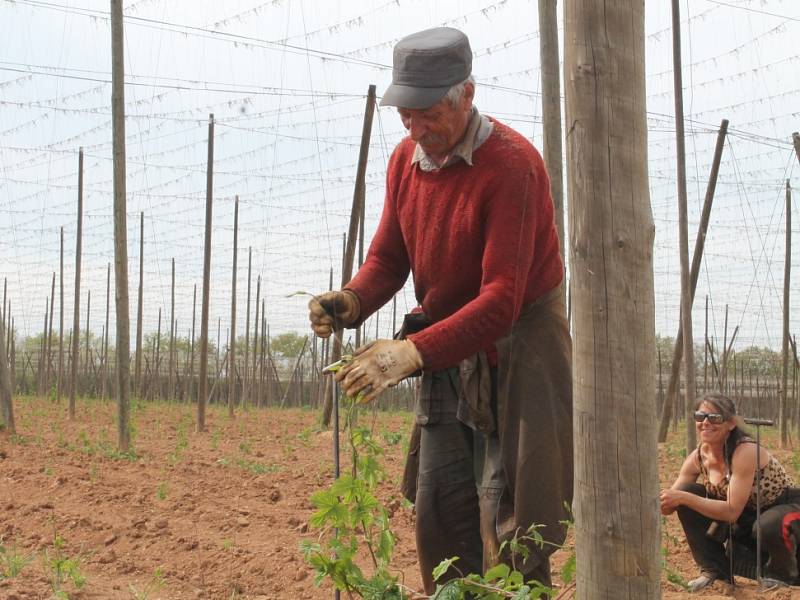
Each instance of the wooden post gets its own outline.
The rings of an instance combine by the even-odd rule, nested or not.
[[[143,257],[144,239],[144,213],[140,212],[140,234],[139,257],[139,278],[137,308],[136,352],[135,367],[135,389],[140,397],[142,393],[142,360],[144,351],[142,338],[143,332],[143,325],[142,321],[143,315],[143,275],[144,271],[143,267],[144,263]]]
[[[253,355],[251,385],[250,393],[253,389],[257,389],[256,382],[259,336],[260,320],[259,322],[260,298],[261,276],[258,274],[257,281],[257,285],[255,305],[255,312],[253,338]],[[257,408],[259,405],[260,400],[259,396],[255,396],[255,400],[254,404]]]
[[[10,318],[11,324],[8,332],[9,348],[6,354],[9,361],[10,372],[9,376],[10,382],[10,386],[12,397],[16,390],[16,355],[15,332],[15,322],[13,317]],[[9,304],[9,310],[10,308],[10,302]]]
[[[175,394],[174,383],[176,363],[175,346],[175,340],[177,333],[175,325],[175,260],[173,256],[171,263],[171,307],[170,330],[169,355],[168,360],[168,399],[173,401]]]
[[[50,390],[50,381],[51,361],[53,338],[53,322],[54,314],[55,292],[55,285],[56,275],[54,271],[52,277],[49,313],[49,325],[46,329],[47,331],[46,336],[45,369],[44,374],[43,391],[44,395],[48,395]]]
[[[0,319],[0,418],[9,434],[16,434],[13,406],[13,398],[9,364],[6,349],[6,344],[5,311],[4,309],[3,319]]]
[[[577,552],[577,596],[584,600],[615,598],[660,598],[661,556],[655,409],[654,297],[652,255],[655,229],[648,194],[644,0],[565,0],[564,73],[566,100],[566,122],[570,124],[566,142],[571,249],[575,432],[575,545]]]
[[[84,377],[86,377],[88,382],[88,377],[90,373],[90,319],[91,297],[91,290],[88,290],[87,295],[86,327],[85,335],[84,368]]]
[[[47,320],[49,309],[49,298],[46,296],[46,302],[43,327],[41,341],[39,345],[39,358],[37,362],[36,385],[36,394],[39,396],[43,396],[44,374],[45,364],[47,329]]]
[[[251,290],[252,254],[252,247],[248,247],[248,265],[247,288],[247,306],[246,313],[245,336],[244,361],[242,392],[242,408],[247,407],[248,397],[248,372],[249,350],[250,316]]]
[[[292,388],[292,382],[295,381],[303,357],[309,342],[308,336],[306,336],[301,350],[297,358],[294,366],[292,370],[289,383],[280,400],[280,408],[285,408],[288,395]]]
[[[157,335],[155,344],[153,361],[155,378],[154,383],[158,399],[162,399],[162,387],[160,377],[160,354],[161,332],[162,311],[159,307],[158,318]]]
[[[543,156],[546,168],[550,178],[550,188],[554,209],[554,217],[559,237],[560,255],[565,258],[564,204],[563,197],[563,168],[561,99],[559,47],[557,15],[557,0],[538,0],[539,42],[541,69],[543,136]],[[562,284],[561,288],[562,298],[565,302],[566,286]]]
[[[707,294],[705,297],[705,307],[704,330],[704,363],[703,386],[703,393],[705,394],[708,390],[708,308],[709,306],[708,301],[709,299]]]
[[[59,284],[60,288],[59,329],[59,352],[58,365],[57,388],[56,400],[60,405],[62,393],[64,370],[64,276],[64,229],[62,225],[60,229],[60,271]]]
[[[788,430],[788,375],[789,343],[790,295],[791,249],[791,191],[790,182],[787,178],[786,183],[785,253],[784,281],[783,294],[783,325],[782,348],[782,382],[779,409],[779,413],[781,444],[783,448],[787,448],[789,439]]]
[[[376,91],[375,85],[370,85],[368,89],[359,155],[349,226],[346,242],[346,249],[344,253],[341,287],[345,286],[350,280],[352,276],[353,262],[355,251],[356,237],[362,199],[365,194],[365,177],[368,158],[370,137],[375,105]],[[334,333],[333,351],[331,359],[333,363],[340,359],[342,350],[341,343],[341,330]],[[332,408],[331,396],[326,396],[322,418],[322,424],[327,427],[330,423]]]
[[[213,184],[213,177],[214,117],[212,113],[209,117],[208,132],[208,148],[205,229],[203,280],[201,315],[201,323],[199,387],[197,403],[197,432],[205,432],[205,412],[208,389],[207,371],[208,367],[208,332],[210,285],[211,251]]]
[[[359,270],[363,264],[364,256],[365,203],[365,194],[362,194],[359,201],[359,216],[358,239],[358,264]],[[355,337],[355,347],[357,348],[361,346],[363,337],[365,337],[365,325],[363,322],[360,327],[356,328]]]
[[[239,249],[239,196],[236,196],[236,200],[233,210],[233,273],[231,277],[231,323],[228,346],[228,416],[232,418],[234,405],[236,402],[236,267]]]
[[[112,103],[114,190],[115,293],[116,325],[116,388],[118,412],[118,445],[120,450],[127,451],[130,447],[129,398],[130,392],[130,340],[127,236],[126,191],[125,119],[124,106],[124,43],[122,5],[122,0],[112,0],[111,5],[112,33]]]
[[[726,379],[725,372],[725,353],[728,344],[727,339],[729,306],[727,303],[725,306],[722,349],[723,351],[719,361],[720,367],[718,385],[720,393],[725,393],[725,383]]]
[[[190,350],[190,395],[193,395],[195,387],[194,380],[195,343],[196,321],[196,283],[193,288],[193,300],[192,323],[191,333]]]
[[[695,426],[690,414],[696,394],[695,387],[695,372],[692,325],[692,298],[688,252],[688,216],[686,181],[684,124],[681,51],[680,12],[680,0],[672,0],[673,63],[675,107],[679,222],[679,251],[681,270],[681,319],[683,339],[684,371],[686,407],[686,446],[689,453],[696,447],[696,437]]]
[[[800,133],[796,132],[793,132],[792,136],[793,140],[793,144],[799,163],[800,161]]]
[[[233,417],[234,413],[236,382],[236,297],[237,272],[238,244],[238,222],[239,200],[237,195],[235,200],[234,221],[234,230],[233,253],[231,304],[231,320],[229,338],[228,383],[228,413],[229,417]]]
[[[106,313],[104,334],[103,347],[102,370],[101,398],[106,399],[106,392],[108,373],[108,358],[109,336],[110,297],[110,262],[107,265],[107,283],[106,306]]]
[[[662,361],[661,348],[657,346],[657,357],[658,379],[658,397],[657,395],[658,402],[658,406],[657,410],[659,410],[664,401],[663,379],[662,374]]]
[[[76,242],[74,299],[73,322],[73,328],[71,336],[72,347],[71,370],[71,378],[69,404],[69,419],[75,419],[75,408],[77,391],[79,346],[80,294],[81,255],[82,239],[83,187],[83,150],[82,146],[79,150],[78,185],[78,209]]]
[[[729,120],[723,119],[718,132],[715,150],[695,245],[691,270],[691,283],[692,301],[695,292],[699,273],[715,190]],[[683,335],[683,323],[681,319],[675,341],[671,370],[667,388],[667,395],[662,410],[658,436],[658,442],[666,441],[666,436],[679,389],[680,368],[684,350]],[[690,408],[693,404],[693,399],[688,404]],[[691,426],[694,433],[692,421]]]
[[[260,372],[257,397],[258,397],[259,406],[268,406],[270,397],[269,388],[264,392],[265,358],[269,356],[269,333],[265,313],[265,299],[261,300],[261,342],[260,365]]]

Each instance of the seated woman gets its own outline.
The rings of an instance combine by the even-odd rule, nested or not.
[[[708,393],[697,400],[694,416],[699,444],[686,459],[674,484],[661,493],[661,511],[665,516],[677,512],[694,559],[701,569],[701,575],[688,583],[691,592],[698,591],[718,580],[731,581],[730,564],[725,545],[728,535],[728,524],[732,525],[734,556],[749,552],[754,558],[756,534],[756,443],[742,428],[742,418],[737,416],[734,402],[722,393]],[[771,586],[795,584],[798,579],[797,546],[800,539],[800,492],[777,459],[762,447],[760,451],[761,513],[761,548],[768,560],[763,571],[768,576],[761,580]]]

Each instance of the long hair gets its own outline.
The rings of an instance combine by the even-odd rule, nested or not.
[[[735,427],[731,431],[725,441],[724,448],[724,458],[729,470],[731,469],[732,457],[737,446],[745,439],[750,437],[748,432],[744,428],[744,423],[741,417],[737,413],[735,402],[730,397],[718,392],[709,392],[697,398],[694,404],[694,409],[698,410],[701,404],[706,403],[713,405],[718,412],[723,415],[725,421],[731,420],[735,423]]]

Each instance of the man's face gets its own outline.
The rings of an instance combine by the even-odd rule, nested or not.
[[[468,83],[459,102],[453,104],[444,97],[428,109],[416,109],[398,108],[399,115],[412,140],[419,144],[428,155],[435,156],[442,156],[447,155],[463,136],[470,116],[474,87]]]

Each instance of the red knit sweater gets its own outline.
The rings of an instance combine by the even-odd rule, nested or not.
[[[347,288],[356,293],[361,303],[361,321],[379,309],[404,285],[410,270],[413,274],[417,301],[434,324],[419,333],[409,336],[422,356],[426,370],[438,370],[452,366],[481,350],[486,350],[494,364],[494,342],[509,332],[523,305],[533,301],[561,284],[563,273],[548,177],[540,154],[523,136],[493,119],[494,127],[488,139],[473,153],[473,167],[462,161],[440,170],[426,172],[411,162],[416,143],[409,138],[402,140],[393,153],[388,166],[385,203],[381,220],[365,261]]]

